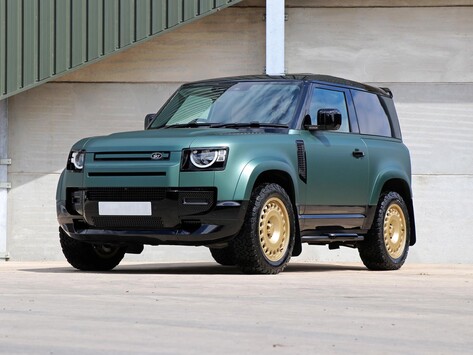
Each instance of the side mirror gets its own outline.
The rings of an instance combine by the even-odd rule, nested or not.
[[[320,109],[317,114],[317,124],[320,128],[318,129],[333,130],[337,130],[339,129],[341,125],[341,121],[342,117],[340,111],[336,109]]]
[[[145,116],[144,125],[144,129],[147,129],[151,122],[155,119],[156,115],[156,113],[150,113]]]
[[[341,125],[341,121],[342,117],[340,111],[337,109],[320,109],[317,113],[317,125],[311,125],[310,115],[307,115],[304,119],[304,125],[305,129],[310,130],[338,130]]]

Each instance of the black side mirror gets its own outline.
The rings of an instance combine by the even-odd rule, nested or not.
[[[317,115],[317,125],[319,129],[326,130],[338,130],[341,125],[342,116],[339,110],[335,109],[319,109]]]
[[[148,127],[155,118],[156,117],[156,113],[150,113],[145,116],[144,125],[144,129],[147,129]]]
[[[337,109],[320,109],[317,113],[317,125],[312,125],[310,114],[305,116],[303,122],[303,127],[308,130],[338,130],[341,125],[341,121],[342,117],[340,111]]]

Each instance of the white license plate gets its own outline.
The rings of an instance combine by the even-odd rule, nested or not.
[[[99,202],[98,207],[99,215],[104,216],[152,216],[151,206],[151,202]]]

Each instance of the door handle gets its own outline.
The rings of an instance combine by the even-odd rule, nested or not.
[[[355,149],[352,153],[353,157],[358,158],[363,158],[365,156],[364,152],[357,149]]]

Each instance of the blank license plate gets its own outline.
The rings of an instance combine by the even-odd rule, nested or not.
[[[99,215],[104,216],[152,216],[151,206],[151,202],[99,202],[98,207]]]

